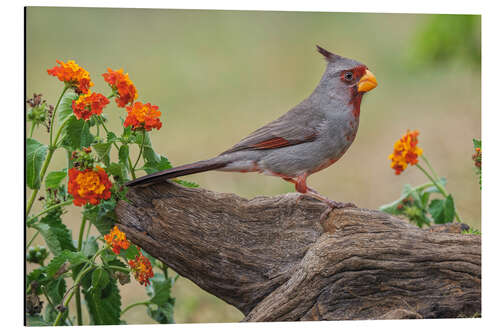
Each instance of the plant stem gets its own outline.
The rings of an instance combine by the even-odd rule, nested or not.
[[[121,313],[120,316],[121,316],[126,312],[132,308],[136,306],[143,305],[147,306],[148,305],[152,303],[149,301],[142,301],[144,302],[139,302],[128,305]]]
[[[142,142],[140,148],[139,154],[137,159],[135,163],[134,164],[133,168],[134,170],[137,165],[139,161],[143,151],[145,139],[145,130],[142,131],[143,137]]]
[[[445,198],[449,195],[445,188],[434,179],[421,165],[417,163],[416,166],[429,178],[440,192]],[[462,221],[458,214],[456,208],[455,210],[455,216],[457,220],[457,221],[461,223]]]
[[[35,122],[33,121],[31,126],[29,138],[33,138],[32,137],[34,130],[35,126]]]
[[[28,243],[26,247],[26,249],[28,249],[34,240],[38,235],[40,232],[41,231],[37,231],[33,236],[29,242]]]
[[[431,171],[432,174],[436,180],[439,180],[439,176],[438,178],[437,174],[433,168],[430,163],[424,155],[421,155],[422,158],[427,165]]]
[[[92,269],[94,268],[93,265],[90,265],[79,274],[75,281],[75,284],[79,285],[80,282],[84,275]],[[70,293],[67,297],[63,305],[66,309],[67,308],[70,301],[75,293],[75,292],[77,288],[73,288]],[[63,312],[59,312],[54,322],[53,326],[58,326],[63,314]]]
[[[80,287],[78,284],[75,289],[75,299],[76,305],[77,319],[77,323],[80,327],[83,324],[82,317],[81,294],[80,291]],[[85,228],[85,225],[87,221],[85,216],[83,216],[82,219],[79,234],[77,249],[79,251],[81,251],[82,246],[83,236]]]
[[[40,183],[43,183],[44,177],[47,170],[48,166],[55,151],[57,146],[53,144],[52,135],[53,137],[53,127],[55,117],[62,98],[65,93],[69,87],[65,86],[57,102],[52,118],[49,131],[50,133],[49,148],[49,152],[45,160],[40,173]],[[34,189],[30,198],[27,205],[26,215],[27,217],[32,207],[37,194],[38,194],[39,189]],[[60,135],[62,129],[65,123],[60,126],[60,127],[56,136],[55,143]]]
[[[130,157],[129,155],[128,158],[129,166],[133,179],[136,179],[135,173],[132,164]],[[102,125],[104,130],[105,130],[106,134],[110,133],[105,125],[103,120],[101,116],[99,115],[97,115],[98,119],[100,120],[101,124]],[[119,148],[115,141],[113,144],[118,151],[119,151]]]
[[[68,200],[52,206],[51,206],[34,216],[30,218],[27,222],[28,224],[38,217],[44,214],[49,212],[54,209],[65,206],[69,205],[74,201],[72,200]]]
[[[50,138],[49,145],[52,146],[53,140],[52,142],[53,130],[54,122],[58,109],[60,103],[63,96],[68,89],[70,87],[67,85],[66,84],[56,104],[53,115],[51,120],[49,132],[50,132]],[[57,137],[56,140],[54,141],[57,141]]]
[[[40,182],[42,185],[44,178],[44,177],[51,159],[54,153],[55,149],[51,146],[49,148],[49,152],[45,160],[40,173]],[[27,205],[26,215],[27,217],[32,207],[39,190],[39,187],[38,189],[34,189],[30,198]]]
[[[106,266],[109,268],[115,270],[121,271],[126,273],[130,273],[130,269],[129,269],[125,267],[118,266],[112,265],[108,265],[110,266]]]

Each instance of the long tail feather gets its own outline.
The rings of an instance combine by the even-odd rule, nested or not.
[[[198,173],[221,168],[227,165],[227,162],[218,162],[211,160],[205,160],[168,169],[144,176],[128,182],[124,185],[131,187],[151,183],[156,183],[164,180],[178,177],[186,175]]]

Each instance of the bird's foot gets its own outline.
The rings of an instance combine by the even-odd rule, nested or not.
[[[331,212],[335,209],[340,209],[345,208],[352,207],[356,208],[357,206],[355,204],[351,203],[344,203],[335,201],[328,199],[324,202],[326,202],[328,206],[323,212],[320,217],[320,221],[326,220],[326,219]]]

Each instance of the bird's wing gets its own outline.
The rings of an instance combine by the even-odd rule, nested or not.
[[[279,118],[255,131],[228,150],[223,152],[221,155],[243,150],[254,150],[271,149],[294,145],[315,140],[319,132],[319,128],[324,119],[320,112],[309,112],[300,106],[291,110]]]

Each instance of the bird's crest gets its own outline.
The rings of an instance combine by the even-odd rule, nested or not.
[[[327,61],[332,62],[333,62],[341,58],[339,55],[334,54],[318,45],[316,45],[317,49],[318,52],[324,56]]]

